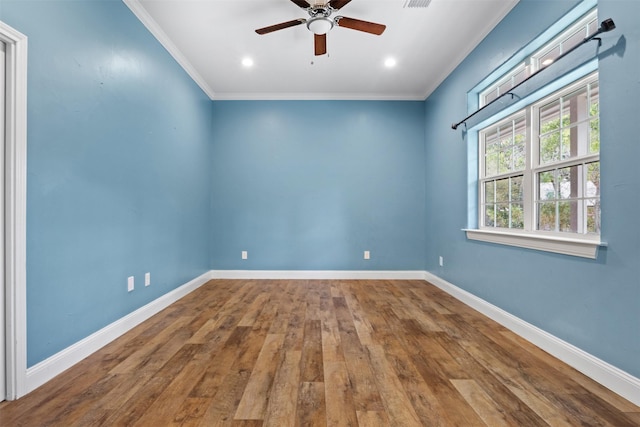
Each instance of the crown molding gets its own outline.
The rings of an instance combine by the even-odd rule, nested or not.
[[[215,93],[202,76],[197,71],[193,65],[186,58],[179,49],[146,10],[138,0],[123,0],[124,3],[169,53],[202,90],[203,90],[212,101],[215,97]]]

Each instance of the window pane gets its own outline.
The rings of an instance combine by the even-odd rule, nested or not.
[[[601,217],[600,208],[600,203],[598,199],[586,199],[587,209],[587,233],[600,233],[600,215]]]
[[[513,133],[512,129],[511,124],[508,126],[504,126],[500,128],[500,149],[504,150],[504,149],[508,148],[513,145]]]
[[[522,70],[514,75],[513,80],[513,86],[515,86],[522,82],[522,81],[528,77],[529,73],[529,67],[527,66]]]
[[[508,92],[513,86],[513,85],[510,78],[508,80],[500,85],[498,89],[500,95],[504,95],[503,94]]]
[[[563,199],[574,198],[578,197],[578,166],[574,166],[570,167],[564,168],[558,170],[557,174],[560,186],[560,198]]]
[[[485,157],[485,176],[489,177],[490,176],[496,175],[498,171],[498,152],[494,152],[489,154]]]
[[[485,210],[484,225],[490,227],[495,227],[495,208],[493,204],[489,205],[485,205]]]
[[[572,141],[577,141],[577,136],[575,127],[570,128],[562,130],[561,151],[561,159],[566,159],[571,157],[572,145]]]
[[[600,162],[594,162],[586,165],[587,169],[587,181],[586,196],[591,197],[600,196]]]
[[[591,117],[597,117],[599,114],[599,87],[598,82],[595,82],[590,85],[590,96],[589,113]]]
[[[590,83],[589,102],[588,110],[589,115],[592,119],[589,123],[590,132],[589,137],[589,153],[599,153],[600,149],[599,117],[599,86],[598,82]]]
[[[507,228],[509,227],[509,204],[496,204],[496,227]]]
[[[525,168],[526,158],[525,148],[526,144],[526,121],[524,117],[519,119],[515,122],[514,131],[513,141],[514,145],[513,150],[513,170],[521,170]]]
[[[495,201],[495,194],[494,187],[495,181],[488,181],[490,182],[485,182],[484,187],[484,194],[485,200],[484,198],[485,203],[491,203]]]
[[[484,172],[485,176],[491,176],[497,174],[498,170],[497,163],[498,165],[499,140],[497,131],[485,134],[485,170]]]
[[[512,170],[512,161],[513,155],[512,151],[513,139],[513,135],[512,122],[509,122],[507,125],[501,126],[499,130],[500,138],[500,153],[498,163],[498,173],[500,174],[508,172]]]
[[[525,162],[526,158],[525,153],[525,149],[524,145],[519,145],[521,146],[515,145],[513,152],[513,169],[517,171],[525,168]]]
[[[545,200],[556,199],[556,192],[554,176],[554,171],[546,171],[538,174],[538,180],[539,184],[538,193],[538,200]]]
[[[512,170],[512,164],[513,156],[512,149],[510,148],[501,152],[499,156],[498,167],[498,174],[506,173]]]
[[[509,178],[504,179],[496,180],[496,202],[509,202]]]
[[[587,92],[585,87],[564,97],[563,98],[562,112],[563,116],[563,124],[568,127],[569,125],[585,119],[588,108],[587,103]]]
[[[522,186],[523,182],[523,176],[517,176],[519,177],[515,177],[511,178],[511,196],[510,200],[513,201],[522,201],[523,199],[523,190]]]
[[[589,154],[590,150],[589,144],[590,138],[590,129],[589,131],[590,121],[582,121],[575,126],[571,128],[571,135],[570,157],[581,156]]]
[[[487,93],[484,98],[484,103],[485,105],[497,98],[497,88]]]
[[[595,20],[590,21],[588,25],[588,33],[589,35],[595,33],[597,30],[599,26],[596,18]]]
[[[586,38],[585,27],[584,27],[579,30],[570,36],[562,42],[562,49],[563,53],[582,42]]]
[[[511,212],[511,228],[520,229],[524,229],[524,208],[522,203],[514,204],[513,202],[510,206]]]
[[[545,67],[551,64],[560,54],[560,47],[556,46],[548,52],[541,57],[540,57],[539,61],[540,67],[541,68]]]
[[[558,203],[559,225],[559,231],[564,232],[574,232],[574,233],[578,231],[578,223],[577,219],[578,215],[578,206],[577,201],[564,201]]]
[[[599,153],[600,149],[600,140],[599,123],[599,119],[594,119],[589,122],[590,129],[589,146],[589,153]]]
[[[499,142],[497,129],[493,130],[493,131],[485,133],[485,144],[486,150],[484,151],[495,151],[499,148],[495,145],[499,143]]]
[[[559,101],[555,101],[541,108],[539,113],[540,129],[540,135],[560,128],[560,105]]]
[[[544,136],[540,140],[540,163],[547,163],[559,160],[560,156],[560,132],[555,132]]]
[[[538,203],[538,230],[549,231],[555,231],[556,215],[556,202],[546,202],[544,203]]]

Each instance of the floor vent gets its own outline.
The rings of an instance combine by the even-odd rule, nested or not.
[[[404,8],[424,8],[428,7],[431,2],[431,0],[406,0],[404,6]]]

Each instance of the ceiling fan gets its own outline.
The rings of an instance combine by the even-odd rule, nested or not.
[[[315,4],[310,4],[304,0],[290,0],[295,4],[306,11],[310,17],[309,19],[302,18],[273,25],[256,30],[256,33],[262,35],[306,23],[307,28],[314,33],[315,56],[327,54],[326,38],[326,34],[335,26],[343,27],[376,35],[381,35],[387,27],[384,25],[347,17],[340,16],[330,17],[333,13],[348,4],[351,0],[311,0]]]

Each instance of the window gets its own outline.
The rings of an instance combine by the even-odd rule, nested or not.
[[[601,211],[600,206],[600,177],[599,98],[598,75],[594,73],[515,113],[499,122],[479,131],[480,148],[479,165],[479,223],[481,229],[523,232],[599,240]]]
[[[479,107],[483,107],[502,95],[508,92],[527,78],[536,72],[554,62],[558,57],[577,45],[598,29],[597,16],[597,11],[593,9],[573,23],[570,27],[563,31],[556,37],[534,52],[522,62],[507,72],[479,94]]]
[[[596,11],[594,10],[582,18],[552,41],[544,46],[544,47],[532,55],[531,60],[532,67],[536,70],[543,68],[553,63],[555,59],[583,41],[587,37],[598,29],[597,16]]]
[[[480,107],[490,103],[500,96],[508,93],[511,89],[519,84],[532,74],[531,67],[527,65],[523,62],[512,70],[504,77],[495,84],[491,86],[480,94]]]
[[[469,239],[596,259],[599,246],[607,246],[601,240],[600,150],[598,57],[585,48],[559,62],[558,58],[577,47],[598,29],[597,0],[583,0],[476,85],[467,94],[469,108],[478,107],[482,112],[466,123],[469,159],[468,228],[464,230]],[[545,73],[523,85],[523,81],[556,61],[556,73]],[[508,92],[514,96],[504,98],[487,109],[482,108]]]
[[[483,178],[480,182],[483,199],[481,204],[483,216],[483,225],[487,227],[513,228],[520,229],[524,228],[524,213],[523,182],[526,159],[526,119],[523,113],[519,113],[505,121],[482,132],[483,138],[483,154],[482,163]]]
[[[535,198],[536,220],[536,230],[585,234],[600,234],[600,174],[599,153],[600,149],[598,87],[597,75],[564,92],[559,96],[544,101],[533,108],[533,113],[538,123],[536,138],[537,161],[534,169],[536,186]]]

